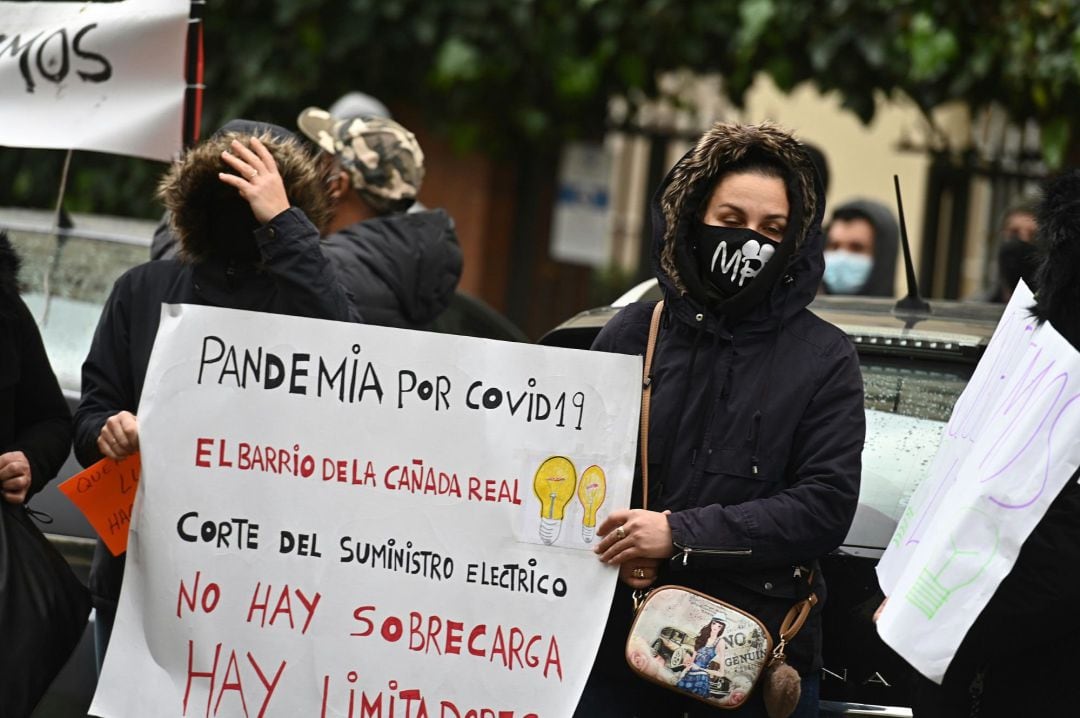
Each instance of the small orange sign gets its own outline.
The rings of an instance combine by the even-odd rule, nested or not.
[[[140,454],[137,452],[120,461],[105,458],[60,484],[58,488],[69,498],[84,515],[114,556],[119,556],[126,551],[133,504],[140,476]]]

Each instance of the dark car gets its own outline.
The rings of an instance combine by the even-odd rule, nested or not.
[[[1004,307],[977,303],[935,302],[929,311],[902,311],[887,299],[819,296],[809,309],[846,332],[858,350],[865,389],[867,427],[859,502],[854,522],[842,546],[821,563],[830,588],[824,614],[824,667],[821,694],[822,715],[910,716],[908,692],[912,677],[909,666],[878,638],[871,616],[883,597],[873,569],[888,543],[898,520],[919,482],[927,475],[945,423],[986,347]],[[610,305],[582,312],[541,337],[541,345],[588,349],[600,329],[625,305],[639,299],[660,299],[656,281],[646,281]]]

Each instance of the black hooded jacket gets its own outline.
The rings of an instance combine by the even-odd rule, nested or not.
[[[324,238],[322,249],[336,269],[355,306],[366,322],[378,325],[416,329],[427,328],[449,305],[462,271],[462,253],[457,241],[452,221],[445,211],[437,209],[416,212],[393,214],[356,223]]]
[[[669,520],[676,552],[657,582],[687,585],[759,614],[775,637],[780,618],[805,591],[805,581],[794,576],[796,566],[814,567],[817,559],[841,544],[853,518],[857,502],[864,434],[863,388],[856,352],[844,333],[805,309],[817,292],[823,271],[821,219],[824,201],[816,175],[798,142],[773,126],[717,125],[710,130],[668,175],[653,205],[653,236],[666,303],[654,360],[649,445],[651,510],[672,510]],[[777,254],[753,282],[766,281],[764,297],[750,306],[723,313],[699,301],[684,260],[687,223],[696,219],[693,209],[726,167],[752,149],[778,159],[797,180],[788,190],[791,213],[788,233]],[[594,343],[593,349],[630,354],[644,353],[652,303],[628,305],[606,325]],[[820,604],[789,649],[790,663],[805,676],[820,667]],[[814,589],[824,600],[824,582],[816,570]]]
[[[163,304],[184,303],[346,321],[357,319],[332,267],[320,249],[319,232],[300,208],[295,206],[280,213],[249,236],[236,237],[237,243],[254,243],[259,258],[256,264],[239,263],[206,254],[207,237],[178,235],[184,259],[168,259],[149,262],[130,269],[117,280],[104,307],[89,353],[82,367],[82,399],[75,413],[75,454],[84,467],[103,458],[96,441],[107,418],[123,410],[136,413]],[[119,594],[125,557],[113,557],[99,540],[91,571],[90,586],[97,607],[114,607]],[[309,156],[293,143],[274,143],[266,142],[284,176],[304,176],[308,196],[315,192],[318,179]],[[188,187],[193,214],[207,210],[199,205],[197,188]],[[217,157],[211,153],[204,161],[214,163],[207,181],[216,181]],[[186,186],[178,177],[177,186]]]
[[[893,297],[899,246],[899,227],[888,207],[877,201],[866,199],[858,199],[844,203],[833,210],[834,217],[843,213],[856,213],[866,219],[874,230],[873,257],[873,264],[869,275],[861,288],[852,294],[867,296]],[[830,288],[825,284],[826,292]]]
[[[28,498],[42,489],[58,472],[69,452],[71,443],[71,416],[57,380],[52,370],[33,316],[19,295],[16,281],[19,262],[6,234],[0,231],[0,454],[15,451],[23,451],[30,466],[31,480]]]

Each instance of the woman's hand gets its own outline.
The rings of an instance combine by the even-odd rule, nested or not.
[[[648,588],[657,580],[660,566],[662,559],[634,559],[619,565],[619,580],[628,586],[636,590],[642,590]]]
[[[237,189],[241,197],[248,202],[257,221],[264,225],[276,216],[290,207],[284,184],[271,154],[257,138],[250,138],[251,150],[238,140],[233,140],[231,144],[232,150],[223,152],[222,158],[237,174],[223,172],[218,174],[221,181]]]
[[[631,561],[643,559],[655,559],[657,562],[671,557],[674,553],[671,532],[667,517],[670,512],[658,512],[640,509],[623,509],[612,512],[596,530],[603,538],[594,551],[598,554],[602,562],[620,566]],[[644,578],[656,578],[654,573]],[[635,563],[635,567],[645,569],[644,565],[638,567]]]
[[[134,453],[139,450],[138,424],[136,416],[128,411],[122,411],[108,418],[103,426],[97,440],[97,445],[102,454],[107,457],[118,461]]]
[[[0,455],[0,489],[4,500],[10,503],[19,505],[25,502],[31,483],[31,469],[26,455],[21,451],[11,451]]]
[[[881,603],[875,611],[872,619],[875,624],[878,622],[881,615],[885,608],[888,601],[888,597],[885,597]]]

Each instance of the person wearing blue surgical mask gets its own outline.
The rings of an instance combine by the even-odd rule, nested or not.
[[[898,226],[891,213],[885,205],[872,200],[857,200],[843,204],[835,210],[828,226],[823,284],[826,294],[893,297],[898,243]]]

